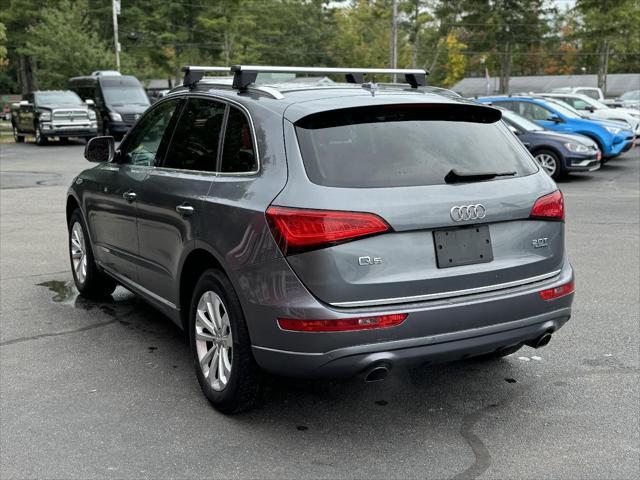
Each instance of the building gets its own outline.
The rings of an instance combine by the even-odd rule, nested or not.
[[[553,88],[566,87],[597,87],[597,75],[552,75],[530,76],[511,76],[509,82],[509,93],[536,92],[550,92]],[[466,97],[491,95],[499,93],[499,77],[492,77],[489,81],[489,88],[487,88],[487,79],[483,77],[469,77],[460,81],[450,89]],[[627,91],[640,89],[640,74],[608,74],[606,97],[616,97]]]

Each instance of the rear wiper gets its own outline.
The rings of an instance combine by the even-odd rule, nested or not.
[[[507,172],[465,172],[454,169],[451,169],[444,178],[444,181],[449,184],[456,183],[474,182],[479,181],[488,180],[496,177],[511,176],[517,175],[515,171]]]

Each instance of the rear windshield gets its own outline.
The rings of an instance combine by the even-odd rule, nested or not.
[[[516,172],[510,178],[532,174],[538,170],[526,151],[499,121],[500,113],[495,109],[481,106],[454,104],[421,105],[363,107],[322,112],[305,117],[296,123],[297,135],[307,175],[316,184],[339,187],[396,187],[443,184],[445,176],[453,169],[464,172]]]

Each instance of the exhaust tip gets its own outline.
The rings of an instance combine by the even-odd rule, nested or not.
[[[552,338],[552,334],[547,332],[539,337],[526,343],[529,346],[536,349],[546,346],[551,340]]]
[[[365,376],[365,382],[370,383],[384,380],[388,376],[389,370],[388,366],[384,365],[378,365],[369,369]]]

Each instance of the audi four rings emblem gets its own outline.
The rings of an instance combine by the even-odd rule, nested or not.
[[[456,222],[472,220],[476,220],[485,218],[486,214],[486,208],[481,204],[474,204],[476,205],[471,205],[455,206],[451,208],[450,213],[452,220]]]

